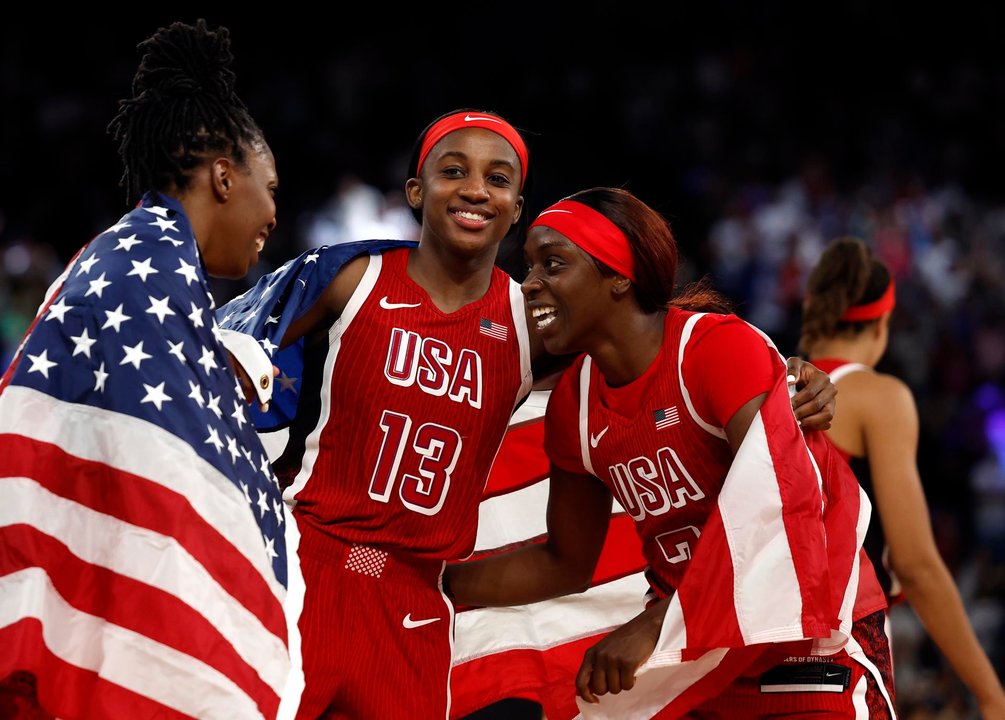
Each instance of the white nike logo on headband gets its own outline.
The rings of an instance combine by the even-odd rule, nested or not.
[[[463,118],[465,122],[477,121],[479,120],[484,121],[488,121],[497,123],[502,124],[502,120],[495,118],[483,116],[475,116],[467,115]]]

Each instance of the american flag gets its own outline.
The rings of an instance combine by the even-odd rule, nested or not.
[[[680,422],[677,406],[672,406],[669,408],[661,408],[653,411],[653,416],[656,428],[660,430],[670,427]]]
[[[218,334],[209,287],[192,231],[180,205],[170,198],[148,193],[138,207],[88,243],[53,286],[0,385],[0,631],[0,680],[17,670],[35,674],[41,707],[57,717],[274,718],[289,664],[284,615],[286,560],[283,539],[284,510],[278,485],[251,422]]]
[[[506,340],[507,336],[507,326],[494,322],[486,318],[481,318],[479,322],[479,330],[481,334],[500,340]]]

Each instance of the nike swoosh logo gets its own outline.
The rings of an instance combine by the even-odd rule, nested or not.
[[[543,216],[549,214],[557,213],[566,214],[572,214],[572,211],[568,210],[560,209],[554,209],[548,210],[539,213],[538,217]]]
[[[609,429],[609,426],[607,426],[599,433],[595,435],[591,434],[590,441],[591,447],[595,449],[598,445],[603,436],[606,434]]]
[[[478,121],[487,121],[502,124],[502,120],[497,118],[482,116],[477,116],[467,115],[463,118],[465,122]]]
[[[442,618],[437,617],[420,620],[412,620],[410,612],[403,618],[402,623],[403,627],[407,629],[412,629],[424,626],[436,622]]]
[[[416,303],[412,304],[408,303],[395,303],[389,302],[388,297],[384,296],[379,303],[381,307],[388,310],[419,307],[422,303]]]

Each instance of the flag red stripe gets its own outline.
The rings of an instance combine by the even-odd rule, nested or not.
[[[21,436],[0,434],[0,456],[5,457],[5,473],[9,476],[21,476],[31,478],[50,491],[94,510],[174,538],[210,573],[223,589],[256,616],[271,633],[282,639],[286,638],[286,626],[282,608],[264,579],[220,533],[199,516],[184,497],[144,478],[112,468],[102,463],[82,459],[68,454],[56,446]]]
[[[254,699],[267,717],[278,708],[279,697],[239,655],[228,641],[206,618],[175,596],[103,567],[92,565],[72,554],[64,544],[29,525],[10,525],[0,529],[0,545],[9,549],[0,555],[0,577],[35,566],[45,571],[57,592],[72,607],[142,635],[193,657],[218,670]],[[17,667],[8,667],[0,660],[0,678]]]
[[[740,647],[745,644],[736,615],[732,557],[723,528],[722,517],[717,506],[704,525],[695,554],[718,559],[715,563],[692,562],[677,594],[686,623],[688,649],[699,652],[716,647]]]
[[[32,672],[36,676],[38,693],[43,709],[56,717],[75,718],[157,718],[161,720],[188,719],[185,715],[100,677],[97,673],[67,663],[49,651],[43,640],[41,623],[35,619],[26,619],[0,629],[0,647],[4,648],[4,659],[15,657],[19,659],[17,670]]]
[[[543,420],[537,420],[533,422],[512,428],[507,432],[489,476],[484,494],[483,500],[531,485],[549,476],[550,469],[548,459],[543,452],[544,426]]]
[[[459,718],[478,710],[498,698],[519,697],[535,700],[540,703],[548,720],[567,720],[576,716],[578,709],[576,705],[574,680],[586,650],[601,639],[607,632],[603,632],[542,651],[537,649],[511,650],[472,660],[453,668],[451,682],[455,688],[464,688],[464,693],[454,693],[450,714],[450,718]]]

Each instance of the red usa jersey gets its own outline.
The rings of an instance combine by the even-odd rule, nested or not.
[[[529,391],[531,383],[530,355],[523,300],[519,286],[500,270],[494,269],[489,289],[481,299],[449,314],[441,312],[423,289],[407,276],[408,248],[370,256],[368,268],[340,318],[330,329],[322,370],[311,385],[319,390],[320,406],[315,409],[316,421],[305,437],[299,472],[283,497],[293,505],[298,521],[343,540],[431,559],[452,559],[467,556],[473,548],[479,505],[486,479],[516,404]]]
[[[744,322],[733,316],[706,315],[673,309],[667,314],[661,351],[648,370],[631,384],[630,392],[637,403],[612,403],[614,391],[610,390],[588,356],[582,357],[565,373],[552,395],[548,410],[549,422],[548,452],[552,459],[579,457],[581,465],[567,469],[589,472],[604,482],[616,500],[636,522],[651,580],[659,591],[668,594],[678,588],[703,527],[716,502],[733,459],[724,430],[700,418],[680,372],[689,341],[698,323]],[[577,432],[559,428],[557,423],[578,423]],[[765,352],[778,353],[765,343]],[[557,462],[563,468],[570,464],[567,460]]]

